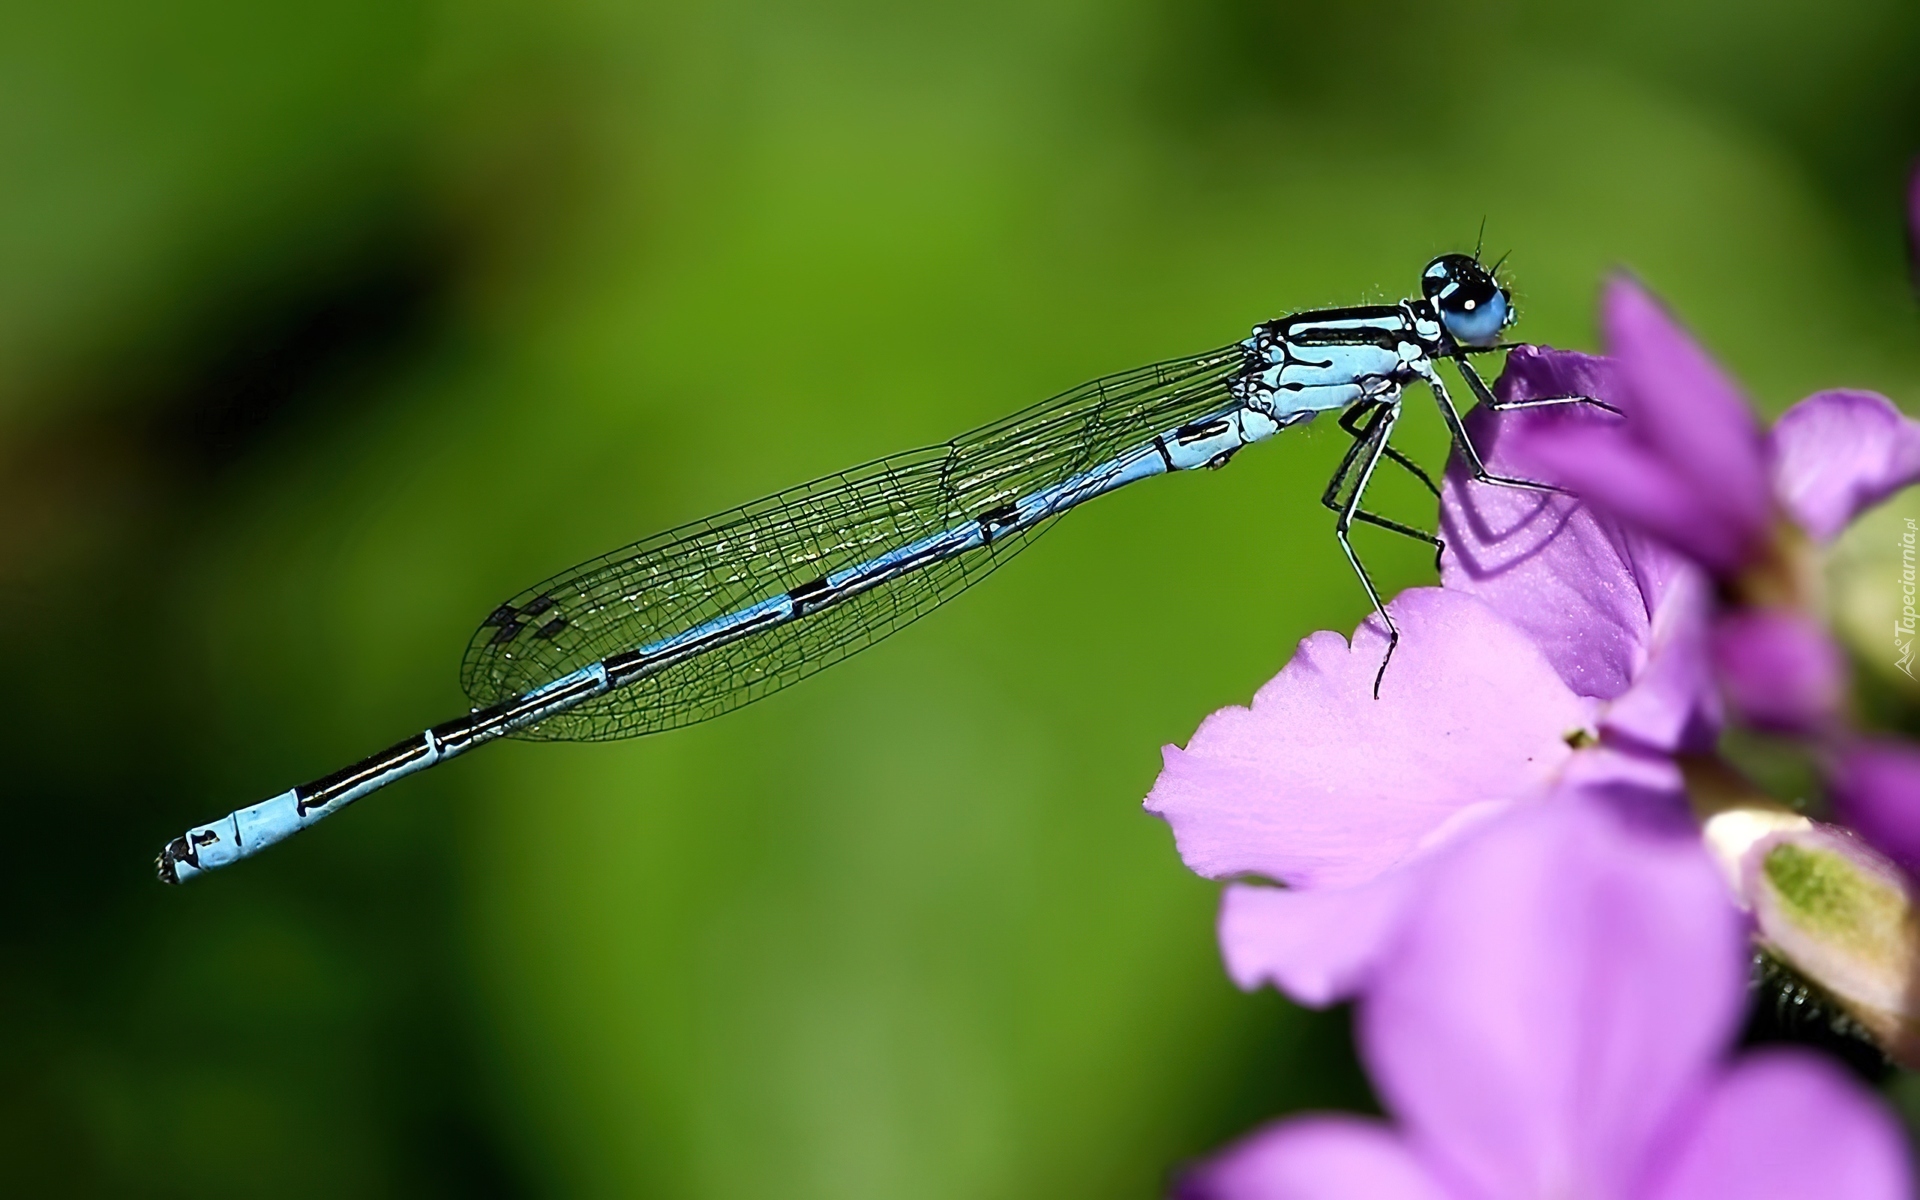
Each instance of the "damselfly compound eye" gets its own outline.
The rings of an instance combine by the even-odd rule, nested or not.
[[[1486,290],[1458,288],[1453,296],[1443,296],[1438,303],[1442,322],[1457,341],[1470,346],[1484,346],[1496,341],[1501,331],[1510,320],[1511,310],[1505,295],[1497,286],[1489,286]]]
[[[1487,346],[1495,342],[1503,328],[1513,320],[1509,297],[1484,267],[1469,255],[1451,254],[1433,260],[1423,274],[1423,294],[1432,302],[1449,334],[1457,341],[1467,346]]]

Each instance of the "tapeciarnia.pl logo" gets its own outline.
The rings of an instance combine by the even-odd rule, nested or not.
[[[1894,626],[1896,657],[1895,666],[1910,678],[1914,678],[1916,619],[1916,537],[1920,530],[1914,518],[1905,518],[1905,529],[1901,537],[1902,555],[1901,581],[1902,603],[1901,613]]]

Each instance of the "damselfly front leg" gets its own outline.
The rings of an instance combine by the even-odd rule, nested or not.
[[[1487,352],[1463,348],[1454,361],[1479,403],[1491,410],[1498,412],[1579,404],[1598,408],[1619,416],[1625,415],[1619,408],[1595,397],[1579,395],[1566,395],[1530,398],[1526,400],[1500,401],[1464,356],[1468,353]],[[1501,346],[1497,349],[1510,349],[1514,347]]]
[[[1413,366],[1431,391],[1454,444],[1460,451],[1474,480],[1483,484],[1508,487],[1545,493],[1566,495],[1565,489],[1549,484],[1493,474],[1486,467],[1432,362],[1425,359]]]

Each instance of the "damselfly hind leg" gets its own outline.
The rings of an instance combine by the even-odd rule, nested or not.
[[[1384,451],[1386,456],[1411,474],[1438,499],[1441,490],[1428,473],[1419,465],[1389,444]],[[1357,404],[1348,408],[1338,420],[1338,426],[1358,442],[1366,436],[1366,430],[1359,423],[1376,410],[1367,404]]]
[[[1436,537],[1362,509],[1362,501],[1375,469],[1387,454],[1389,437],[1401,413],[1398,400],[1352,410],[1340,420],[1342,428],[1357,436],[1323,494],[1321,502],[1338,513],[1335,536],[1387,632],[1387,645],[1373,683],[1372,696],[1378,700],[1380,687],[1399,640],[1399,633],[1364,565],[1352,545],[1349,534],[1354,521],[1363,521],[1437,546],[1441,545]],[[1367,423],[1358,429],[1350,420],[1356,411]],[[1343,502],[1341,495],[1351,478],[1352,486]]]
[[[1371,416],[1377,421],[1383,405],[1362,403],[1348,408],[1338,420],[1338,426],[1355,440],[1321,499],[1322,504],[1337,514],[1343,511],[1344,503],[1339,496],[1372,426],[1361,424]],[[1444,541],[1434,534],[1365,510],[1356,510],[1353,518],[1425,543],[1435,548],[1435,571],[1440,569],[1446,547]],[[1382,454],[1413,476],[1438,499],[1440,488],[1423,468],[1387,442],[1383,444]]]

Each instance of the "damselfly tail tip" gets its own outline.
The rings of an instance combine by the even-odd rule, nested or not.
[[[162,849],[155,861],[156,875],[161,882],[171,885],[179,885],[197,872],[192,863],[192,849],[183,835],[175,839]]]

